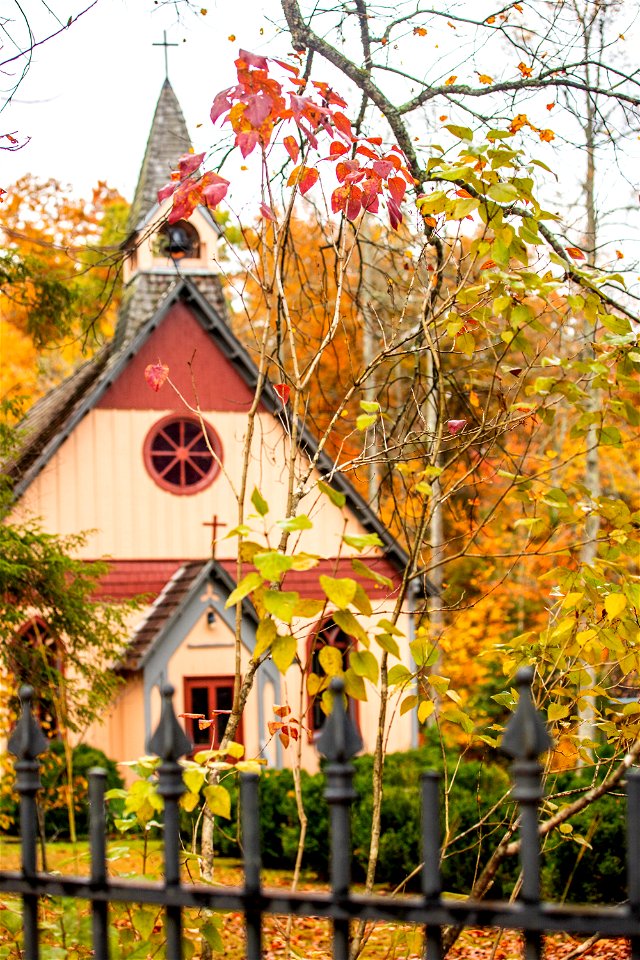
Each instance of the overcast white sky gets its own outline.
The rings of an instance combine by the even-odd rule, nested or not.
[[[235,81],[233,62],[240,46],[256,51],[281,45],[277,41],[280,6],[273,0],[202,0],[202,6],[209,8],[206,16],[185,15],[179,24],[173,3],[155,7],[152,0],[98,0],[94,7],[58,36],[36,49],[27,75],[13,101],[0,115],[0,133],[10,132],[21,138],[30,137],[30,142],[17,153],[1,152],[0,185],[6,187],[26,172],[72,184],[75,193],[88,196],[98,179],[105,179],[131,200],[155,105],[164,77],[164,51],[152,44],[163,40],[163,29],[178,47],[169,49],[169,77],[184,110],[190,132],[202,150],[212,144],[213,132],[208,116],[214,93]],[[47,11],[43,0],[27,0],[21,4],[38,39],[61,26]],[[2,8],[11,10],[2,48],[2,60],[16,52],[11,37],[25,41],[25,32],[16,0],[6,0]],[[91,0],[47,0],[62,24],[85,8]],[[23,59],[8,65],[0,83],[5,97],[20,74]],[[283,34],[282,53],[288,48]]]
[[[183,108],[196,150],[208,150],[217,139],[208,117],[213,95],[235,81],[234,61],[239,47],[282,56],[289,52],[288,33],[281,31],[282,14],[279,0],[196,0],[209,9],[206,16],[184,10],[184,4],[149,0],[99,0],[75,22],[89,0],[4,0],[7,21],[0,20],[1,61],[16,53],[15,41],[25,48],[28,42],[22,9],[38,41],[73,19],[62,33],[34,50],[32,63],[12,102],[0,114],[0,130],[31,141],[17,152],[0,151],[0,186],[7,188],[25,172],[71,184],[74,194],[89,197],[93,186],[102,178],[131,200],[154,109],[164,77],[164,50],[152,44],[162,41],[164,29],[177,46],[169,49],[169,77]],[[629,208],[617,211],[618,205],[635,204],[634,188],[640,159],[640,141],[633,136],[628,143],[630,154],[621,175],[612,163],[610,175],[600,177],[600,207],[613,213],[607,229],[607,241],[628,250],[626,264],[637,257],[637,220]],[[549,204],[574,204],[579,197],[584,155],[557,151],[559,146],[533,143],[534,155],[547,161],[560,175],[560,183],[548,180]],[[473,50],[458,46],[449,31],[431,62],[444,77],[462,61],[471,78],[476,67]],[[8,63],[0,77],[1,105],[20,75],[24,59]],[[408,37],[408,57],[424,65],[425,41]],[[255,186],[251,173],[246,173],[246,202],[255,216]],[[493,5],[487,0],[467,0],[477,16]],[[632,50],[635,42],[630,34],[626,40]],[[502,67],[492,59],[492,73]],[[430,46],[438,39],[430,30]]]

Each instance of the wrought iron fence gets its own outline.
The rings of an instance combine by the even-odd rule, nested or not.
[[[184,790],[180,760],[192,747],[173,711],[171,686],[163,690],[161,720],[149,743],[149,750],[161,758],[158,789],[164,800],[164,883],[110,879],[107,874],[104,800],[105,772],[95,768],[89,777],[91,871],[88,877],[55,876],[36,870],[37,820],[36,795],[40,785],[38,757],[48,745],[31,711],[32,688],[21,688],[22,714],[8,745],[16,758],[16,788],[20,796],[22,870],[0,872],[0,892],[22,896],[24,925],[23,958],[39,960],[38,904],[42,897],[80,898],[92,904],[93,955],[99,960],[111,960],[108,935],[110,902],[163,905],[166,916],[166,955],[169,960],[182,960],[182,921],[184,908],[241,912],[245,919],[247,959],[262,958],[262,917],[264,913],[329,918],[333,925],[333,960],[349,960],[350,924],[356,920],[423,925],[425,960],[440,960],[443,954],[442,935],[444,927],[490,927],[523,931],[525,960],[541,957],[543,932],[562,931],[577,934],[629,938],[632,960],[640,960],[640,771],[631,769],[627,773],[628,902],[619,906],[581,906],[540,902],[540,844],[537,812],[542,796],[540,755],[550,746],[549,736],[531,698],[532,671],[522,670],[518,675],[519,703],[503,738],[502,749],[513,758],[513,797],[519,806],[521,878],[520,893],[517,902],[452,899],[442,895],[440,875],[439,775],[427,771],[422,778],[422,851],[421,894],[396,898],[351,892],[350,807],[355,798],[351,759],[361,748],[361,741],[339,695],[334,696],[334,707],[318,742],[318,749],[328,759],[326,795],[330,808],[331,891],[289,893],[261,886],[258,775],[241,774],[240,796],[245,882],[240,888],[181,883],[178,802]],[[341,681],[333,681],[334,693],[342,693]]]

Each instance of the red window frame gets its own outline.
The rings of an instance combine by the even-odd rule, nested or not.
[[[210,719],[213,711],[231,709],[233,700],[234,677],[229,675],[225,676],[184,677],[184,695],[185,713],[205,714],[206,719]],[[215,735],[212,734],[213,726],[200,730],[197,719],[187,718],[185,722],[186,732],[192,743],[194,750],[219,749],[221,734],[226,726],[226,722],[221,726],[219,720],[215,725]],[[234,741],[244,743],[242,717],[234,736]],[[195,691],[206,691],[206,704],[202,693],[195,695]],[[225,691],[224,696],[219,698],[219,691]]]
[[[212,426],[205,422],[207,437],[216,457],[212,456],[208,448],[202,442],[203,436],[201,423],[196,417],[174,414],[165,417],[154,424],[147,434],[143,448],[143,456],[146,470],[158,487],[176,495],[192,495],[208,488],[219,474],[223,453],[221,441]],[[201,473],[201,478],[187,483],[188,471]],[[179,475],[177,480],[172,479],[177,471]],[[185,437],[186,431],[193,436]]]

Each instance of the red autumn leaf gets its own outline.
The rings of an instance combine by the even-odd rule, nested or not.
[[[279,721],[268,721],[268,730],[272,736],[277,732],[283,728],[284,724]]]
[[[350,140],[353,140],[353,135],[350,121],[348,119],[342,112],[335,112],[333,115],[333,122],[337,130]]]
[[[317,182],[319,175],[317,169],[301,165],[294,168],[289,177],[286,185],[291,186],[298,183],[300,191],[303,195]]]
[[[362,192],[360,188],[354,185],[352,185],[349,190],[349,194],[346,207],[346,215],[349,220],[354,220],[360,212],[362,207]]]
[[[274,390],[278,396],[284,406],[288,402],[290,395],[290,387],[286,384],[282,383],[278,383],[273,385]],[[278,712],[274,710],[276,713]]]
[[[243,158],[246,158],[253,150],[258,143],[259,135],[256,130],[250,130],[252,131],[238,133],[235,141],[236,145],[240,148]]]
[[[182,713],[177,715],[179,718],[194,719],[199,719],[197,720],[205,719],[205,715],[201,714],[189,713]]]
[[[294,74],[295,78],[299,76],[299,68],[286,62],[281,60],[276,59],[272,62],[274,62],[288,71]]]
[[[201,181],[201,193],[204,200],[209,208],[215,208],[224,198],[228,190],[230,184],[227,180],[212,172],[206,172]]]
[[[299,144],[293,136],[289,135],[284,138],[283,144],[293,163],[296,164],[299,156]]]
[[[279,736],[282,744],[285,749],[288,747],[290,740],[288,733],[284,729],[280,731]]]
[[[333,213],[337,213],[344,210],[346,204],[349,191],[349,187],[345,186],[339,186],[333,192],[331,198],[331,205]]]
[[[402,203],[406,190],[406,185],[405,181],[398,177],[393,177],[388,180],[387,185],[389,192],[398,206]]]
[[[372,150],[368,147],[364,145],[360,145],[356,150],[356,154],[360,154],[374,161],[378,161],[378,155]]]
[[[249,121],[253,127],[259,128],[267,118],[271,112],[273,105],[272,99],[263,93],[259,93],[245,99],[246,106],[244,111],[243,118]]]
[[[214,99],[210,114],[210,118],[213,124],[224,113],[231,109],[232,105],[232,102],[229,98],[229,94],[235,91],[236,88],[231,87],[219,92]]]
[[[576,247],[567,247],[566,251],[573,259],[578,260],[585,260],[586,256],[583,251]]]
[[[183,179],[187,177],[198,169],[204,158],[205,154],[204,152],[199,154],[186,154],[180,157],[178,161],[178,171],[180,179]]]
[[[467,421],[463,419],[451,419],[453,420],[448,420],[446,424],[450,434],[455,435],[465,428]]]
[[[266,203],[262,202],[260,205],[260,212],[263,217],[271,221],[275,221],[276,219],[272,209]]]
[[[380,146],[382,145],[382,137],[378,136],[375,136],[371,137],[367,137],[366,140],[373,145]]]
[[[296,741],[299,739],[299,732],[295,727],[289,726],[288,729],[288,733],[290,737]]]
[[[330,146],[330,158],[341,156],[348,152],[349,148],[344,144],[338,141],[333,141]]]
[[[240,48],[239,53],[239,59],[249,66],[259,69],[266,70],[268,67],[268,61],[264,56],[256,55]]]
[[[171,196],[175,191],[178,185],[178,182],[172,182],[167,184],[159,190],[157,195],[158,203],[162,203],[166,199]]]
[[[383,179],[387,178],[394,168],[394,165],[387,159],[383,160],[376,160],[373,165],[374,172]]]
[[[272,709],[274,713],[278,716],[283,717],[287,716],[291,711],[290,705],[285,704],[283,705],[274,705]]]
[[[198,720],[198,728],[202,730],[203,729],[207,729],[211,727],[211,726],[215,724],[215,718],[210,720],[202,719]]]
[[[471,198],[472,195],[465,189],[464,188],[460,188],[455,191],[455,195],[458,197],[467,198]]]
[[[147,383],[155,392],[158,392],[167,379],[169,372],[169,367],[158,360],[157,363],[147,365],[144,372],[144,376]]]
[[[489,259],[484,262],[480,268],[482,270],[488,269],[492,268],[496,266],[496,263],[493,259]]]
[[[182,219],[188,219],[200,202],[201,198],[200,185],[195,181],[191,179],[187,179],[177,187],[173,195],[173,204],[167,218],[169,223],[174,223]]]
[[[396,229],[402,221],[402,214],[398,206],[392,197],[387,197],[387,208],[389,215],[390,224],[392,229]]]

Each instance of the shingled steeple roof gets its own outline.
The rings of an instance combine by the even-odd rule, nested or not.
[[[192,146],[182,109],[167,77],[163,84],[157,104],[129,216],[129,232],[135,230],[139,222],[156,205],[158,190],[169,181],[171,170],[175,168],[177,159],[190,150]]]

